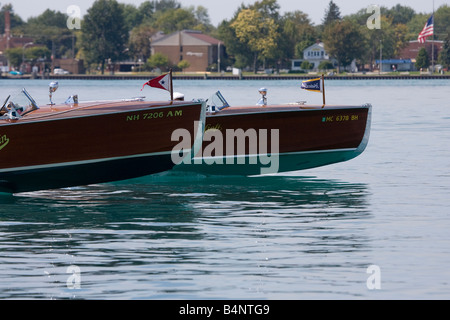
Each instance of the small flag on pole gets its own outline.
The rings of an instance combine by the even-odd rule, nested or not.
[[[173,86],[172,73],[172,69],[170,69],[170,72],[150,80],[144,84],[141,90],[142,91],[146,85],[157,88],[165,90],[170,91],[171,97],[171,101],[173,101]]]
[[[301,88],[309,91],[320,92],[322,92],[321,78],[315,78],[317,79],[306,80],[302,82]]]
[[[157,88],[165,90],[170,91],[170,74],[168,73],[166,74],[165,74],[150,80],[144,84],[142,90],[141,88],[141,92],[147,84],[149,86],[152,87]]]
[[[310,80],[306,80],[302,82],[301,89],[302,89],[315,92],[321,92],[323,95],[323,108],[326,104],[325,99],[325,89],[324,80],[324,76],[323,74],[321,78],[312,79]]]
[[[420,43],[425,43],[427,37],[432,36],[434,32],[434,15],[431,15],[431,16],[428,20],[423,29],[420,33],[418,37],[419,44]]]

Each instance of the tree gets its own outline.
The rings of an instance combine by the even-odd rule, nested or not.
[[[417,56],[415,65],[417,69],[419,69],[428,68],[430,63],[429,64],[429,59],[428,54],[425,48],[422,47],[419,51]]]
[[[23,20],[17,15],[14,13],[13,6],[10,4],[6,4],[1,7],[0,12],[0,32],[4,33],[3,32],[4,29],[5,31],[5,12],[8,11],[10,12],[10,17],[11,29],[20,26],[24,24]]]
[[[186,29],[191,29],[205,31],[212,29],[212,27],[209,22],[209,18],[207,10],[201,6],[196,7],[192,6],[188,8],[169,9],[164,12],[159,14],[154,24],[155,28],[162,30],[166,33],[170,33]]]
[[[304,60],[301,65],[300,68],[304,70],[312,70],[310,69],[314,68],[314,64],[309,62],[305,60]]]
[[[36,47],[31,47],[26,49],[25,52],[25,56],[27,60],[31,60],[32,63],[35,63],[38,59],[42,58],[49,57],[51,53],[49,49],[47,47],[43,46],[34,46]]]
[[[331,61],[327,60],[325,60],[321,62],[318,67],[319,70],[329,70],[334,68],[334,67]]]
[[[239,13],[237,18],[231,25],[239,41],[247,44],[252,53],[254,58],[253,65],[254,72],[256,73],[256,64],[259,57],[263,58],[269,58],[273,56],[273,52],[277,47],[277,42],[279,35],[274,19],[264,16],[258,11],[250,9],[244,9]]]
[[[322,22],[324,26],[325,27],[337,21],[343,20],[342,19],[339,7],[332,1],[330,1],[328,7],[325,11],[325,14],[323,19]]]
[[[161,53],[156,53],[150,57],[147,61],[147,66],[151,68],[166,68],[169,66],[170,62],[168,57]]]
[[[124,58],[126,50],[126,45],[128,41],[128,31],[125,24],[123,8],[116,0],[96,0],[92,6],[84,17],[82,25],[82,34],[83,48],[85,52],[86,58],[90,63],[100,63],[102,74],[104,73],[105,61],[116,61]]]
[[[371,71],[376,59],[379,59],[380,53],[380,46],[382,46],[383,58],[393,58],[397,56],[402,48],[407,44],[406,38],[407,28],[404,24],[392,25],[392,17],[381,16],[381,29],[370,29],[366,27],[365,23],[361,28],[365,41],[365,46],[366,48],[361,58],[365,62],[369,64]]]
[[[144,10],[140,10],[140,8],[136,8],[133,4],[121,4],[123,8],[124,18],[127,30],[131,30],[136,27],[137,27],[143,23],[145,19],[152,16],[153,14],[153,7],[149,8],[149,11]],[[144,2],[141,6],[145,4]]]
[[[185,60],[181,60],[178,64],[177,66],[183,71],[183,70],[188,68],[190,67],[190,63],[189,62]]]
[[[142,61],[146,61],[150,57],[151,53],[150,51],[151,47],[150,39],[157,31],[152,27],[148,24],[141,24],[131,30],[130,34],[129,43],[130,55],[136,59],[142,59]]]
[[[67,54],[68,52],[72,57],[72,50],[75,56],[75,36],[76,32],[72,31],[67,28],[67,21],[68,17],[66,14],[48,9],[38,16],[29,18],[26,24],[19,26],[14,29],[14,33],[32,37],[35,44],[44,45],[51,51],[51,55],[55,58],[58,58]]]
[[[449,35],[450,27],[450,6],[445,4],[441,6],[436,10],[435,15],[435,39],[440,40],[445,40],[445,38]]]
[[[231,22],[225,20],[220,23],[217,30],[218,38],[222,40],[225,44],[227,52],[229,56],[229,65],[233,65],[238,68],[244,68],[252,63],[252,53],[247,43],[240,42],[236,35],[235,29],[231,27],[232,24],[238,16],[236,15]]]
[[[399,24],[406,24],[416,15],[415,10],[410,7],[397,4],[397,5],[386,11],[385,15],[391,18],[392,18],[392,22],[394,25]]]
[[[23,49],[21,48],[9,48],[11,49],[6,49],[5,54],[10,64],[15,68],[17,68],[22,64],[23,60]]]
[[[443,48],[439,54],[439,63],[445,67],[445,68],[449,68],[450,66],[450,35],[447,35],[447,37],[445,41],[444,40]]]
[[[364,53],[365,47],[364,37],[363,36],[358,25],[349,20],[345,20],[341,21],[336,21],[325,28],[323,35],[323,39],[326,51],[338,61],[338,71],[340,71],[340,65],[349,66],[354,59],[358,59],[362,57]]]
[[[67,20],[68,16],[65,14],[58,11],[54,11],[49,9],[46,9],[43,13],[36,17],[32,17],[28,19],[27,23],[30,24],[37,25],[41,25],[52,26],[60,28],[67,28]]]
[[[181,4],[178,1],[174,0],[164,0],[156,1],[158,0],[153,0],[151,4],[155,9],[155,13],[162,12],[164,12],[171,9],[177,9],[181,8]]]
[[[278,22],[278,21],[280,17],[279,11],[280,7],[276,0],[259,0],[261,1],[256,1],[254,4],[249,6],[248,9],[255,10],[259,12],[265,17],[273,19]]]
[[[315,43],[317,36],[315,31],[307,15],[299,10],[294,12],[289,12],[284,15],[282,19],[282,35],[281,37],[284,41],[284,54],[286,58],[303,58],[303,51],[308,47]]]

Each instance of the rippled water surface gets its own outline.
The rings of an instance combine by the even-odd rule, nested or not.
[[[450,129],[450,81],[446,80],[376,81],[327,81],[327,102],[331,104],[362,104],[368,102],[373,104],[373,120],[369,146],[361,156],[348,162],[321,168],[273,176],[245,178],[239,177],[213,177],[175,172],[115,183],[10,195],[0,193],[0,299],[367,299],[450,299],[450,293]],[[232,105],[253,104],[258,100],[258,88],[265,85],[269,90],[269,103],[307,100],[311,103],[321,104],[321,94],[300,91],[298,81],[204,81],[175,81],[176,90],[185,93],[187,98],[206,98],[219,89]],[[76,92],[82,100],[127,98],[142,95],[150,99],[169,99],[165,91],[147,88],[141,93],[142,81],[63,81],[54,96],[54,101],[62,101]],[[0,100],[12,91],[26,87],[41,105],[48,102],[47,80],[0,80]],[[374,264],[380,272],[367,273]]]

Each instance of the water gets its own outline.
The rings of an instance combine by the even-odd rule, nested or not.
[[[361,156],[348,162],[300,172],[256,178],[210,177],[169,173],[129,181],[57,190],[0,196],[0,299],[371,299],[450,299],[450,263],[450,125],[449,80],[375,81],[328,81],[326,91],[328,104],[359,104],[370,102],[373,106],[373,121],[369,147]],[[181,81],[174,82],[176,90],[185,93],[187,99],[209,96],[219,88],[232,105],[257,103],[259,86],[267,87],[269,103],[304,100],[320,105],[322,95],[299,90],[299,81]],[[168,99],[168,92],[147,87],[141,92],[143,81],[75,81],[63,80],[54,96],[54,101],[60,101],[77,92],[81,100],[126,98],[143,95],[151,99]],[[11,90],[26,87],[41,105],[48,102],[47,80],[0,80],[0,99],[4,99]],[[380,273],[367,273],[368,266],[378,265]]]

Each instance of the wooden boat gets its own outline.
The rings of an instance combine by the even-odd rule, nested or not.
[[[372,105],[368,104],[357,106],[309,106],[299,103],[284,105],[228,107],[226,101],[220,96],[223,106],[218,107],[214,104],[208,105],[203,145],[200,151],[191,160],[187,159],[174,170],[191,171],[215,175],[255,175],[295,171],[319,167],[336,163],[347,161],[356,157],[364,151],[368,143],[370,133]]]
[[[66,104],[38,106],[24,88],[22,92],[25,102],[21,104],[8,98],[0,109],[0,192],[10,193],[59,188],[123,180],[152,174],[169,170],[175,165],[172,155],[180,150],[174,150],[178,142],[172,140],[172,133],[178,129],[184,129],[192,135],[191,147],[202,138],[205,112],[204,102],[149,102],[142,99],[83,103],[77,103],[77,98]],[[196,121],[198,126],[193,126]]]

